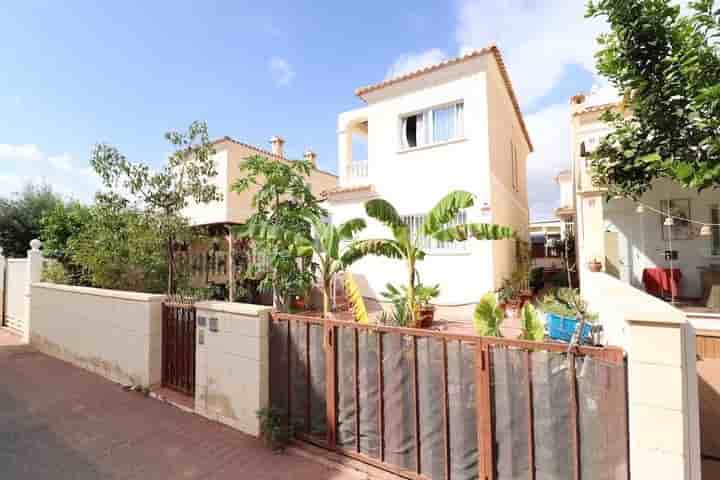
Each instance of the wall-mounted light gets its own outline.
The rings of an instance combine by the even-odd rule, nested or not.
[[[639,203],[636,209],[636,213],[640,214],[644,213],[645,209],[644,205]]]
[[[708,225],[703,225],[700,230],[700,236],[711,236],[712,234],[712,230],[710,226]]]
[[[664,226],[672,226],[674,225],[674,221],[672,217],[667,217],[664,222]]]

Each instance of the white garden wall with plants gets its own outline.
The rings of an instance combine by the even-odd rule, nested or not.
[[[164,295],[159,295],[40,283],[34,283],[32,287],[32,299],[30,313],[30,343],[40,351],[96,373],[118,383],[148,387],[159,383],[161,379],[161,305]]]

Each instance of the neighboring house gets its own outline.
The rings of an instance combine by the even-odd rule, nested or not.
[[[222,196],[222,200],[203,204],[191,204],[184,212],[194,227],[207,237],[196,239],[190,247],[188,254],[194,286],[218,285],[223,296],[234,298],[234,285],[228,286],[229,272],[233,272],[241,262],[239,256],[243,247],[241,243],[236,241],[231,244],[230,227],[244,223],[255,211],[252,205],[252,198],[258,188],[251,188],[242,193],[233,191],[233,186],[242,176],[240,164],[249,157],[257,155],[286,162],[294,161],[285,157],[284,150],[284,140],[277,136],[270,139],[271,151],[243,143],[226,136],[213,142],[217,176],[213,179]],[[317,168],[315,153],[309,150],[304,153],[304,158],[314,164],[308,180],[314,194],[320,198],[325,191],[335,188],[338,180],[337,176]]]
[[[529,228],[532,264],[536,267],[543,267],[550,270],[557,270],[561,269],[563,265],[562,252],[562,241],[565,236],[566,224],[559,219],[548,219],[535,221],[531,223]]]
[[[327,192],[328,207],[334,224],[355,217],[365,217],[364,203],[373,198],[384,198],[394,205],[414,232],[421,226],[425,214],[448,192],[458,189],[468,190],[477,196],[476,206],[460,216],[457,221],[496,223],[514,227],[520,239],[528,239],[528,213],[526,160],[532,145],[506,69],[497,46],[493,46],[360,89],[355,92],[368,106],[340,114],[338,120],[340,187]],[[465,243],[443,244],[425,238],[426,259],[419,263],[420,279],[424,284],[440,283],[442,291],[437,303],[441,305],[471,305],[485,292],[495,289],[515,269],[515,240],[494,241],[470,241]],[[353,266],[367,297],[378,298],[388,282],[404,285],[407,281],[402,262],[368,257]],[[385,238],[391,233],[377,222],[369,221],[369,226],[362,234],[362,238]],[[358,140],[367,147],[367,157],[357,159]]]
[[[567,236],[573,233],[575,214],[572,175],[572,170],[563,170],[554,178],[560,189],[560,206],[555,211],[556,218],[535,221],[530,224],[530,232],[531,254],[534,266],[544,267],[548,269],[559,269],[563,267],[563,242]]]
[[[213,142],[215,152],[214,157],[218,174],[214,180],[224,198],[220,201],[199,205],[191,205],[185,212],[193,225],[230,224],[242,224],[254,211],[252,204],[252,198],[257,189],[252,188],[242,193],[238,193],[232,190],[232,186],[241,176],[240,165],[246,158],[257,155],[286,162],[294,161],[286,158],[284,152],[284,140],[277,136],[271,138],[271,152],[236,140],[227,136]],[[304,158],[314,165],[309,180],[313,193],[319,197],[323,192],[336,187],[338,180],[337,176],[317,168],[315,153],[309,150],[304,153]]]
[[[594,258],[603,263],[605,271],[638,288],[697,304],[703,304],[712,285],[720,282],[720,228],[702,228],[701,224],[677,220],[666,226],[668,210],[672,216],[689,218],[702,223],[720,223],[720,191],[709,189],[699,194],[693,190],[687,190],[668,180],[657,180],[652,189],[636,202],[628,199],[607,199],[605,190],[592,184],[588,155],[611,130],[600,118],[605,111],[619,108],[618,103],[598,103],[592,96],[578,95],[571,99],[571,117],[573,172],[577,226],[578,263],[583,267]],[[651,284],[658,275],[666,275],[669,287],[658,293]],[[675,293],[672,291],[669,271],[662,271],[670,268],[678,270]]]

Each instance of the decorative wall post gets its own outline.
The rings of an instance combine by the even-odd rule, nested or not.
[[[42,242],[37,239],[33,239],[30,243],[31,248],[27,253],[27,281],[25,295],[25,315],[26,321],[25,330],[23,333],[23,340],[29,342],[30,340],[31,320],[31,287],[33,283],[37,283],[41,281],[44,258],[40,249]]]
[[[3,255],[3,250],[0,246],[0,327],[4,325],[5,319],[5,311],[6,307],[5,303],[6,293],[6,259]]]

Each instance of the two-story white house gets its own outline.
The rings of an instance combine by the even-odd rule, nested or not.
[[[355,93],[368,105],[338,115],[339,187],[327,191],[327,202],[333,223],[338,224],[355,217],[365,217],[364,203],[373,198],[384,198],[394,205],[413,229],[420,225],[425,214],[449,191],[461,189],[474,193],[478,201],[458,221],[496,223],[513,227],[520,238],[527,240],[529,219],[527,194],[526,161],[532,145],[500,51],[494,45],[432,66],[359,89]],[[428,256],[419,265],[420,279],[423,284],[441,284],[441,294],[436,303],[440,306],[470,307],[486,292],[497,288],[515,267],[516,240],[478,241],[443,245],[427,238],[424,245]],[[388,282],[403,284],[406,278],[403,264],[399,261],[369,256],[351,267],[367,297],[378,299]],[[361,238],[387,238],[391,233],[379,223],[370,220]],[[360,138],[367,147],[367,158],[355,158],[353,154],[358,150],[355,139]],[[459,315],[468,320],[467,309],[458,308]],[[447,309],[441,309],[441,315],[452,316]]]

